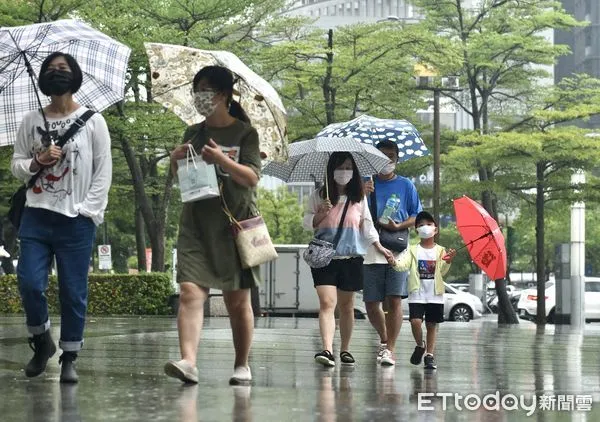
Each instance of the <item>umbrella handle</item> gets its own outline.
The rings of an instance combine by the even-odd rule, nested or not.
[[[457,252],[463,249],[464,249],[470,245],[474,244],[474,243],[491,235],[492,235],[492,232],[490,230],[489,232],[483,235],[478,238],[471,241],[462,246],[455,250],[457,251]],[[442,258],[445,262],[449,258],[448,254],[445,254]]]
[[[327,172],[326,170],[325,178],[325,182],[326,196],[327,200],[329,200],[329,194],[328,177]]]

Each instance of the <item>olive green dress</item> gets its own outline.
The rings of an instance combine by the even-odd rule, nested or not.
[[[177,249],[177,282],[192,282],[200,286],[228,291],[249,288],[259,285],[260,280],[259,266],[249,269],[242,269],[231,229],[230,222],[222,210],[220,198],[212,198],[184,204],[180,219]],[[238,162],[249,167],[260,175],[261,164],[258,135],[256,131],[250,124],[237,120],[232,125],[221,128],[206,127],[203,123],[188,127],[184,136],[184,142],[191,141],[198,155],[211,137],[222,149],[225,153]],[[243,187],[235,182],[217,166],[217,173],[223,184],[224,197],[229,208],[236,219],[243,220],[258,214],[256,188]]]

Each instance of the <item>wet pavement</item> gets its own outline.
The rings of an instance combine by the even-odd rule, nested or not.
[[[87,326],[85,347],[77,362],[81,380],[78,385],[59,385],[58,354],[51,360],[46,374],[29,381],[21,368],[30,357],[22,317],[0,317],[0,421],[183,421],[478,421],[600,421],[600,364],[600,324],[588,324],[583,335],[562,327],[547,326],[542,332],[526,321],[515,327],[499,327],[492,318],[466,323],[444,323],[441,328],[437,348],[438,371],[427,372],[408,363],[413,344],[408,323],[403,325],[395,368],[380,368],[375,363],[377,336],[366,320],[357,321],[351,349],[358,363],[354,369],[339,367],[329,370],[314,365],[313,356],[320,347],[317,319],[257,318],[251,362],[254,380],[252,387],[229,387],[228,379],[232,372],[233,354],[228,320],[223,318],[207,319],[198,358],[200,384],[189,388],[163,375],[162,368],[167,359],[179,358],[175,318],[91,318]],[[487,394],[487,410],[476,401]],[[467,402],[455,395],[472,395]],[[53,326],[53,336],[58,339],[58,326]],[[522,401],[523,406],[511,402],[512,397]]]

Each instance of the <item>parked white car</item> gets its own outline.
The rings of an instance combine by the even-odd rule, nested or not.
[[[600,278],[596,277],[585,277],[585,320],[600,320]],[[519,316],[521,319],[534,320],[537,314],[537,289],[527,289],[522,291],[518,306]],[[556,303],[556,290],[554,281],[550,281],[545,284],[546,310],[546,315],[548,323],[553,323]]]
[[[444,316],[445,320],[463,322],[467,322],[473,319],[478,319],[482,317],[483,309],[483,305],[480,299],[476,296],[466,292],[461,292],[445,282],[444,307]],[[366,314],[366,309],[364,306],[362,292],[357,292],[355,300],[355,309]],[[404,299],[402,303],[404,317],[408,319],[409,313],[408,300]]]

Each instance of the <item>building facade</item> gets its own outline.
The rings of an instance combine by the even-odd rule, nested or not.
[[[596,78],[600,78],[600,2],[596,0],[561,0],[563,8],[578,20],[590,22],[588,26],[576,28],[571,31],[555,31],[555,44],[564,44],[570,47],[572,54],[560,57],[556,65],[554,78],[557,83],[564,78],[576,73],[585,73]],[[580,123],[581,126],[589,128],[600,128],[600,116],[594,116],[589,121]]]
[[[288,14],[295,16],[301,16],[310,17],[315,19],[314,25],[321,28],[328,29],[340,26],[361,23],[374,23],[378,21],[390,19],[415,21],[421,17],[416,15],[414,6],[405,0],[298,0],[289,11]]]
[[[556,31],[555,35],[557,44],[566,44],[571,48],[572,54],[560,58],[556,66],[555,73],[555,81],[557,82],[564,78],[569,76],[574,73],[585,73],[595,77],[600,77],[600,2],[597,0],[562,0],[563,7],[566,11],[574,16],[577,20],[590,22],[589,26],[576,28],[572,31],[567,32],[563,31]]]

